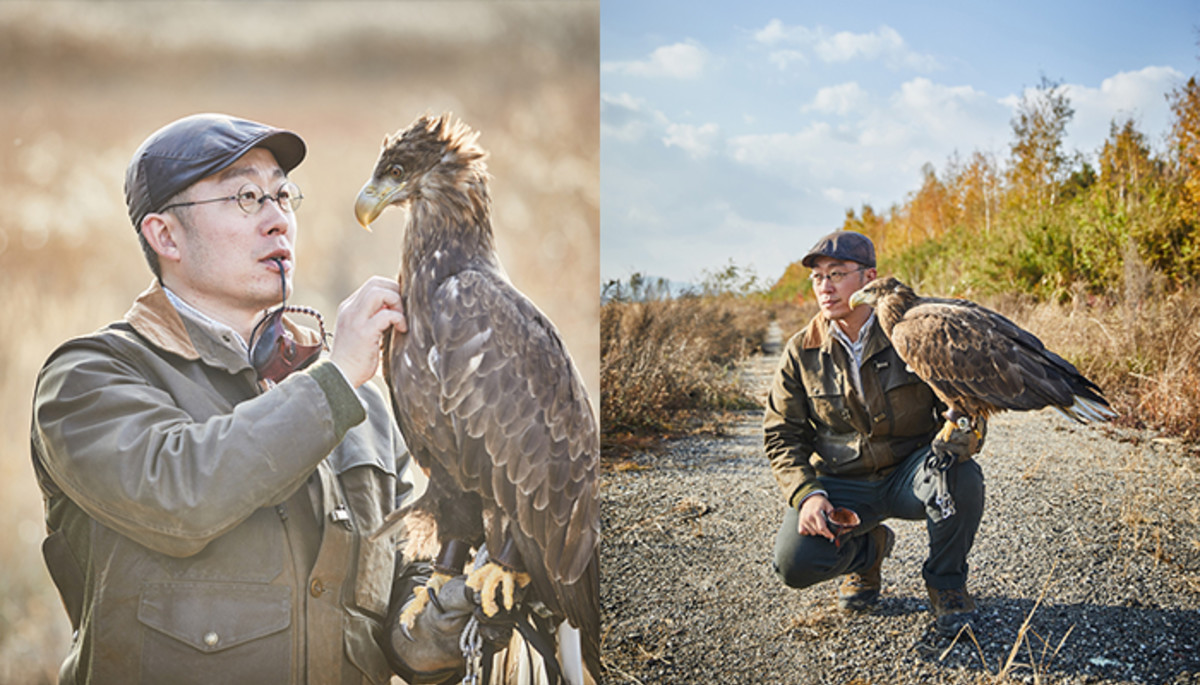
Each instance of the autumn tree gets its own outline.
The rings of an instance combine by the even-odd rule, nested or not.
[[[1189,203],[1195,208],[1200,206],[1200,85],[1194,75],[1183,87],[1174,90],[1167,96],[1172,111],[1175,117],[1169,137],[1170,150],[1177,176],[1182,182]]]
[[[1047,211],[1056,201],[1059,185],[1069,177],[1071,159],[1064,149],[1065,129],[1075,114],[1064,86],[1043,76],[1040,85],[1024,95],[1011,122],[1015,138],[1011,146],[1011,155],[1008,176],[1013,201],[1019,206],[1040,213]]]
[[[965,165],[955,161],[952,166],[953,170],[953,178],[947,181],[961,224],[968,229],[990,233],[995,218],[1001,186],[1000,176],[994,157],[975,150]]]
[[[910,196],[907,206],[907,221],[912,225],[908,233],[914,237],[916,242],[937,238],[945,234],[956,218],[956,212],[951,201],[947,187],[939,178],[933,165],[927,162],[921,169],[923,178],[921,188]]]
[[[1128,118],[1121,124],[1114,120],[1111,124],[1109,137],[1105,142],[1099,157],[1099,188],[1111,205],[1118,207],[1127,214],[1145,199],[1148,186],[1158,178],[1161,172],[1160,165],[1153,159],[1150,147],[1144,134],[1137,130],[1133,118]]]

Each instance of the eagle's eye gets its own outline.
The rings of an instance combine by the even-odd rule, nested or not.
[[[391,166],[389,170],[389,174],[394,178],[398,178],[402,176],[404,172],[403,166],[396,164]]]

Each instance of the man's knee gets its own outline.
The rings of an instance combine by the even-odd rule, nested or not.
[[[973,459],[955,466],[953,495],[959,507],[972,515],[982,516],[985,494],[984,480],[982,470]]]
[[[824,556],[820,551],[814,548],[822,543],[828,544],[825,539],[804,536],[799,539],[796,545],[783,549],[777,549],[773,566],[776,574],[784,584],[791,588],[800,589],[814,585],[836,575],[835,571],[821,564],[817,560]]]

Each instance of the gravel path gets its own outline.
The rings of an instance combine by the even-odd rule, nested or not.
[[[1200,455],[1182,445],[1144,433],[1076,425],[1053,411],[994,416],[985,448],[977,458],[985,473],[988,504],[972,554],[970,587],[980,607],[974,638],[964,635],[956,643],[935,636],[919,571],[928,542],[922,522],[892,521],[898,544],[883,568],[883,598],[876,612],[861,616],[844,615],[834,607],[835,581],[799,591],[784,587],[771,570],[772,548],[783,504],[761,449],[760,413],[748,411],[725,437],[695,437],[674,441],[606,473],[602,488],[604,539],[602,550],[603,655],[608,683],[826,683],[844,685],[902,685],[910,683],[1200,683]],[[749,361],[742,369],[760,399],[765,396],[778,351]]]

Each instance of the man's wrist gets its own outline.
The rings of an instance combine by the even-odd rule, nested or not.
[[[828,499],[828,495],[827,491],[820,489],[809,492],[802,497],[801,497],[796,504],[797,511],[798,510],[803,507],[804,502],[810,498],[819,495]]]
[[[328,360],[321,360],[307,370],[324,392],[332,412],[335,432],[340,440],[350,428],[362,422],[366,417],[366,411],[362,401],[358,396],[345,374],[336,364]]]

